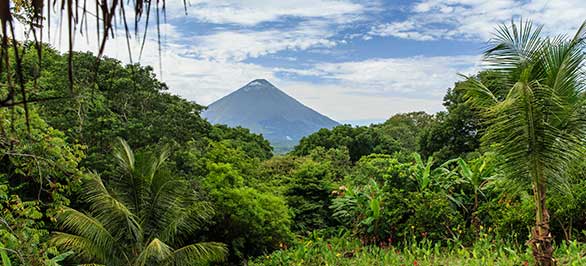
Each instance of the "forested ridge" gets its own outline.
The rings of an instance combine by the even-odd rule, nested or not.
[[[45,45],[40,68],[34,43],[18,43],[22,55],[22,73],[29,99],[54,99],[29,103],[27,113],[21,105],[0,108],[0,260],[3,265],[548,265],[585,265],[586,217],[586,166],[584,144],[586,138],[584,56],[584,27],[574,36],[563,38],[545,38],[528,22],[513,26],[502,26],[484,59],[491,67],[454,84],[444,96],[445,111],[434,114],[419,112],[396,114],[383,123],[366,126],[342,125],[306,136],[288,155],[274,155],[268,140],[245,129],[211,124],[200,117],[204,107],[169,93],[166,85],[157,79],[151,67],[134,64],[125,65],[116,60],[78,52],[72,53],[73,93],[69,86],[68,57]],[[15,73],[3,72],[0,81],[5,84]]]

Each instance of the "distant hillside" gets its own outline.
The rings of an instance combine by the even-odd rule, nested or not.
[[[211,104],[202,115],[214,124],[225,124],[232,127],[239,126],[249,128],[252,132],[262,134],[273,146],[276,152],[287,151],[297,144],[301,138],[310,134],[322,128],[331,128],[339,125],[339,123],[311,109],[285,93],[264,79],[256,79],[243,87]]]

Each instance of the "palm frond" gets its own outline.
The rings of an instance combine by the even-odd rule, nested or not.
[[[172,254],[172,248],[165,243],[156,238],[155,238],[145,247],[136,259],[137,265],[143,266],[148,264],[149,265],[154,264],[152,263],[159,264],[163,261],[167,260]]]
[[[152,168],[150,176],[151,180],[155,174],[161,169],[170,155],[170,151],[168,146],[164,146],[159,152],[158,154],[152,162],[152,164],[151,168]]]
[[[116,248],[116,240],[111,234],[99,221],[76,210],[69,208],[65,208],[57,214],[58,225],[65,231],[75,234],[92,242],[94,246],[106,251],[114,251]]]
[[[171,220],[160,230],[159,235],[161,238],[172,243],[182,243],[177,241],[180,236],[189,236],[201,229],[203,225],[205,225],[213,215],[214,211],[212,207],[208,202],[198,201],[191,204],[191,205],[181,209],[180,212],[176,213],[173,219],[167,219]]]
[[[147,237],[157,237],[166,242],[170,239],[160,232],[164,231],[164,229],[177,221],[177,218],[185,214],[184,208],[187,204],[186,186],[187,182],[183,180],[169,180],[161,185],[160,189],[155,191],[151,191],[152,198],[148,201],[142,214],[143,224],[146,230]]]
[[[199,263],[205,263],[223,261],[227,254],[227,250],[225,244],[214,242],[203,242],[189,245],[181,248],[174,251],[165,264],[167,265],[184,266],[193,265]]]
[[[148,202],[149,206],[149,212],[144,214],[149,226],[149,230],[156,232],[155,236],[164,241],[170,243],[174,243],[178,235],[189,234],[193,233],[201,227],[213,214],[213,210],[208,202],[199,200],[189,182],[181,178],[175,177],[167,171],[159,171],[153,178],[150,189],[152,197]]]
[[[498,97],[488,88],[481,82],[477,78],[461,75],[462,77],[466,79],[467,83],[467,88],[465,96],[466,96],[466,101],[473,106],[479,108],[492,106],[499,102]]]
[[[109,252],[96,245],[90,240],[80,236],[61,232],[56,232],[52,234],[49,243],[64,250],[70,250],[75,252],[72,257],[76,258],[81,261],[86,261],[94,263],[104,264],[108,262],[115,262],[116,257],[112,256]]]
[[[116,138],[116,141],[113,147],[113,154],[119,167],[120,171],[118,172],[119,176],[112,178],[111,182],[116,191],[116,198],[127,207],[136,215],[140,216],[144,209],[146,203],[149,199],[148,190],[149,183],[147,169],[151,169],[149,156],[144,154],[139,154],[138,159],[129,144],[123,138]]]
[[[116,143],[113,147],[113,153],[119,166],[124,170],[126,174],[132,175],[135,170],[135,158],[134,154],[132,150],[128,144],[123,138],[116,138]]]
[[[572,39],[572,43],[577,43],[575,44],[583,43],[586,39],[586,19],[580,26]]]
[[[485,59],[490,65],[516,84],[502,98],[491,95],[490,90],[480,82],[470,78],[466,94],[472,104],[481,111],[486,119],[487,128],[482,140],[486,144],[492,144],[502,158],[500,165],[509,181],[521,187],[527,187],[532,183],[546,183],[555,188],[565,188],[565,169],[584,152],[583,148],[586,125],[584,116],[584,53],[578,44],[583,41],[583,37],[575,37],[571,41],[562,36],[545,39],[540,37],[541,27],[533,28],[531,22],[521,22],[519,27],[514,23],[509,27],[502,25],[493,40],[494,47],[485,52]],[[582,25],[576,36],[584,36],[584,26]]]
[[[142,229],[135,215],[131,210],[127,208],[125,204],[119,201],[111,195],[104,185],[101,179],[98,175],[94,174],[84,181],[83,187],[85,192],[83,196],[84,201],[88,203],[91,216],[100,222],[104,227],[110,230],[117,230],[111,234],[117,236],[122,236],[131,237],[135,240],[140,240],[142,236]]]
[[[514,71],[520,67],[531,62],[537,52],[541,51],[543,44],[541,36],[542,26],[535,27],[531,21],[525,21],[521,20],[518,26],[513,20],[510,25],[503,24],[498,27],[490,42],[494,46],[485,52],[485,62],[489,64],[492,68],[510,71]]]

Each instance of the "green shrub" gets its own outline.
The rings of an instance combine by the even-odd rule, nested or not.
[[[58,256],[60,252],[53,246],[47,243],[50,229],[54,227],[57,213],[60,208],[70,204],[70,200],[79,189],[80,180],[83,175],[77,165],[84,156],[81,145],[71,145],[67,143],[64,133],[49,126],[38,114],[34,107],[29,110],[29,129],[24,119],[24,110],[20,107],[15,107],[12,115],[10,109],[0,108],[0,121],[1,126],[0,141],[0,237],[1,250],[7,252],[0,252],[0,260],[11,260],[12,265],[56,265],[62,258]]]
[[[412,185],[410,180],[407,179],[410,174],[410,164],[399,161],[395,156],[383,154],[372,154],[362,157],[356,164],[351,175],[348,179],[349,183],[356,185],[364,185],[368,183],[371,178],[375,179],[377,182],[382,183],[386,181],[390,183],[391,186],[407,189]]]
[[[401,231],[402,235],[398,235],[406,238],[410,235],[419,239],[442,240],[456,238],[459,230],[465,228],[465,222],[462,216],[454,207],[451,201],[447,198],[446,194],[439,192],[425,192],[421,193],[413,192],[407,193],[406,201],[409,211],[407,220],[405,222]],[[407,233],[408,229],[411,232]]]
[[[270,252],[284,245],[289,242],[291,238],[291,234],[290,230],[291,222],[290,214],[283,197],[261,192],[253,188],[248,187],[224,188],[212,193],[215,203],[217,211],[216,224],[212,229],[210,236],[226,242],[230,245],[232,260],[240,260],[245,259],[251,256],[256,256]]]
[[[530,229],[534,222],[534,210],[532,198],[529,195],[525,194],[518,197],[510,197],[503,193],[503,195],[488,202],[481,205],[478,210],[479,216],[485,226],[491,228],[495,232],[498,237],[521,244],[525,243],[530,233]]]
[[[390,244],[393,242],[397,228],[406,215],[407,209],[400,191],[393,188],[390,194],[387,187],[388,183],[381,187],[375,180],[371,179],[368,185],[355,188],[350,187],[344,190],[339,191],[340,196],[333,201],[332,208],[334,211],[333,216],[342,224],[351,229],[353,233],[359,237],[363,243],[384,244]]]
[[[328,181],[329,169],[326,165],[309,160],[302,164],[293,172],[293,176],[290,184],[285,194],[287,198],[288,204],[292,209],[294,222],[293,226],[293,230],[297,232],[306,234],[316,229],[323,228],[331,223],[330,198],[331,186]]]

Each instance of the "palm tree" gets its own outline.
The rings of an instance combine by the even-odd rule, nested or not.
[[[54,233],[51,241],[58,247],[75,252],[77,259],[84,262],[101,265],[186,265],[222,260],[227,252],[224,244],[213,242],[187,244],[186,237],[191,236],[212,216],[213,212],[209,205],[199,200],[188,181],[175,177],[163,166],[169,154],[165,148],[158,156],[135,156],[128,144],[123,139],[118,139],[114,151],[115,158],[119,165],[120,177],[111,180],[111,186],[106,186],[99,176],[94,174],[83,183],[84,192],[83,199],[88,209],[84,212],[66,207],[58,216],[58,224],[63,231]]]
[[[484,116],[487,128],[482,140],[483,144],[494,143],[496,152],[504,159],[498,161],[507,181],[520,187],[532,189],[536,212],[535,225],[532,231],[532,238],[528,243],[532,248],[537,265],[552,265],[556,262],[553,257],[552,237],[550,232],[549,217],[546,205],[546,194],[548,187],[562,188],[566,177],[566,168],[579,157],[584,155],[583,149],[586,133],[586,118],[584,89],[586,89],[584,70],[585,60],[584,50],[586,22],[582,24],[577,33],[572,39],[563,36],[546,38],[541,36],[541,27],[534,28],[531,22],[521,22],[517,25],[513,21],[510,27],[503,25],[499,27],[491,43],[492,47],[485,54],[485,62],[499,74],[499,78],[510,85],[507,91],[493,91],[478,80],[471,77],[466,93],[468,99]]]

